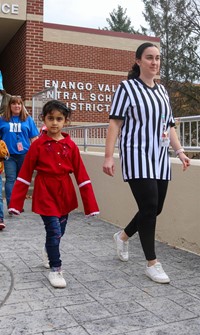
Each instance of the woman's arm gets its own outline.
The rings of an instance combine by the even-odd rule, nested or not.
[[[36,136],[30,139],[31,144],[32,143],[37,139],[38,139],[38,136]]]
[[[114,176],[115,169],[113,155],[116,141],[120,131],[121,127],[123,123],[123,120],[115,119],[110,119],[107,136],[106,139],[105,158],[103,166],[103,172],[111,176]]]
[[[174,127],[171,127],[170,132],[170,143],[175,152],[179,158],[182,162],[183,166],[183,171],[185,171],[190,165],[190,160],[184,153],[184,149],[182,148],[176,132]]]

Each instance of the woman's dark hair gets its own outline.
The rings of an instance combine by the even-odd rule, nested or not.
[[[51,114],[52,112],[56,110],[63,114],[66,120],[69,120],[71,116],[71,109],[66,106],[65,104],[60,101],[56,100],[49,100],[43,107],[42,112],[39,116],[39,120],[42,121],[43,121],[47,114]]]
[[[143,53],[146,48],[151,47],[157,47],[157,46],[149,42],[146,42],[142,44],[137,48],[135,55],[135,59],[141,59]],[[133,66],[132,65],[132,69],[128,72],[128,79],[132,79],[137,78],[140,76],[140,68],[136,62],[135,62]]]

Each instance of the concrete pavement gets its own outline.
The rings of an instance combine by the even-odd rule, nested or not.
[[[138,236],[131,239],[130,244],[130,259],[126,264],[118,260],[112,238],[118,228],[97,218],[86,219],[82,213],[75,211],[70,215],[66,233],[61,242],[61,251],[64,275],[68,286],[64,289],[55,289],[47,282],[48,270],[43,267],[41,251],[44,244],[45,233],[42,222],[39,216],[31,212],[31,200],[26,200],[24,213],[19,217],[9,217],[5,211],[6,230],[0,232],[0,335],[173,335],[200,335],[200,256],[176,249],[156,241],[157,254],[165,270],[170,277],[171,281],[169,285],[156,284],[144,275],[145,263]]]

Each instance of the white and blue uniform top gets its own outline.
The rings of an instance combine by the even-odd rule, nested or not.
[[[168,94],[163,85],[155,83],[153,88],[147,86],[142,80],[138,79],[123,80],[119,85],[114,95],[109,118],[123,120],[123,122],[119,138],[119,145],[122,173],[124,181],[135,179],[144,179],[146,178],[162,180],[171,180],[171,172],[169,152],[169,140],[164,146],[161,141],[164,129],[170,139],[170,127],[176,126],[173,117]]]

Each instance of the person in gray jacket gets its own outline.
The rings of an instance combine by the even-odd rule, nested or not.
[[[11,96],[11,95],[7,93],[4,89],[0,89],[0,114],[3,114],[5,112],[10,100]]]
[[[11,95],[7,93],[3,86],[3,77],[1,71],[0,72],[0,114],[4,113],[8,105],[9,101],[11,97]]]

